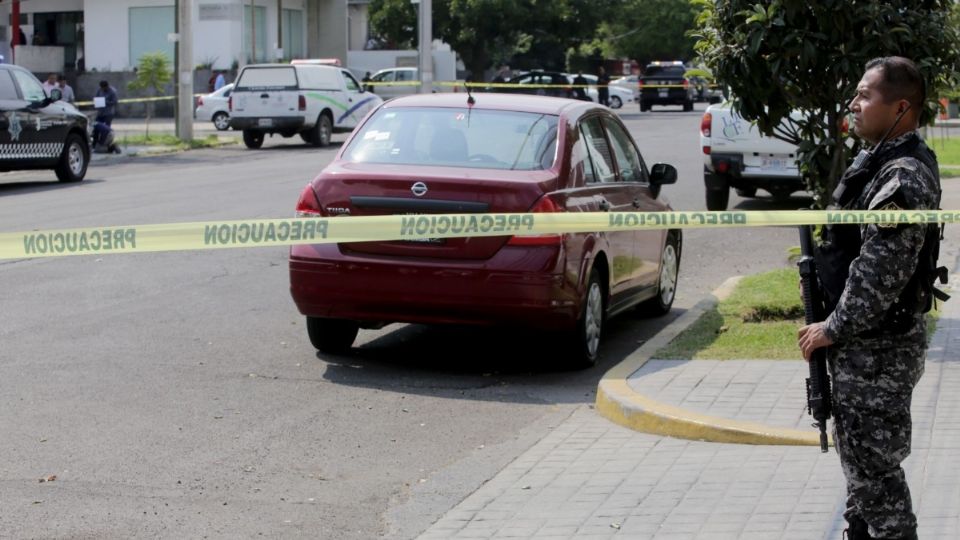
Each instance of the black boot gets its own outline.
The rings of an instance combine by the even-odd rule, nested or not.
[[[847,519],[848,523],[848,528],[844,530],[844,537],[848,540],[871,540],[871,537],[868,532],[868,527],[866,522],[858,516],[853,516]]]

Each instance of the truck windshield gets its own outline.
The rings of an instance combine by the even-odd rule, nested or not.
[[[442,108],[397,107],[380,109],[353,138],[343,157],[353,162],[457,167],[514,170],[540,170],[552,167],[556,155],[558,118],[552,115],[507,111]]]

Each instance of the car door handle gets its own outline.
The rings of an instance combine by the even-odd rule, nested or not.
[[[599,202],[599,208],[601,211],[605,211],[605,212],[610,210],[611,206],[610,202],[605,199],[601,199]]]
[[[262,93],[260,96],[260,98],[265,99],[269,98],[269,94],[267,93]]]

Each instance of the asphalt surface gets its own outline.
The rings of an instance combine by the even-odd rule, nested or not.
[[[558,349],[547,337],[515,332],[511,335],[471,329],[392,325],[378,331],[362,331],[352,355],[319,357],[307,342],[303,321],[289,297],[284,248],[0,261],[4,309],[0,311],[0,488],[0,537],[291,537],[354,538],[413,537],[584,405],[592,403],[600,376],[730,276],[784,266],[787,248],[797,242],[790,228],[687,231],[675,310],[660,320],[630,315],[611,321],[598,367],[574,373],[557,368]],[[1,231],[290,216],[301,189],[333,156],[336,148],[319,150],[275,136],[258,152],[235,146],[156,157],[118,157],[96,162],[81,185],[60,185],[46,171],[0,174],[0,227]],[[678,166],[680,181],[663,192],[679,210],[703,209],[702,162],[697,136],[701,112],[683,113],[678,108],[622,114],[649,164],[660,160]],[[731,206],[744,209],[796,208],[810,203],[799,197],[783,203],[739,199],[731,193]]]

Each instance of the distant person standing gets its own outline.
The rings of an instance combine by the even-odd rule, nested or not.
[[[586,90],[588,83],[587,79],[583,76],[582,71],[578,71],[572,82],[573,86],[573,95],[575,99],[582,100],[590,100],[587,94]]]
[[[72,104],[75,103],[75,95],[73,90],[71,86],[67,83],[66,79],[62,74],[58,78],[58,86],[61,92],[62,100]]]
[[[222,71],[217,73],[216,78],[214,84],[214,91],[218,90],[223,87],[226,83],[224,75]]]
[[[597,80],[597,85],[598,99],[599,103],[605,106],[609,106],[609,91],[608,87],[610,80],[610,78],[603,66],[598,67]]]
[[[116,90],[105,80],[101,80],[97,91],[95,95],[95,107],[97,111],[96,121],[110,126],[115,116],[118,99]],[[103,98],[102,106],[98,107],[98,98]]]
[[[43,89],[48,98],[51,94],[51,90],[59,88],[58,81],[58,73],[49,73],[46,79],[42,84]]]

